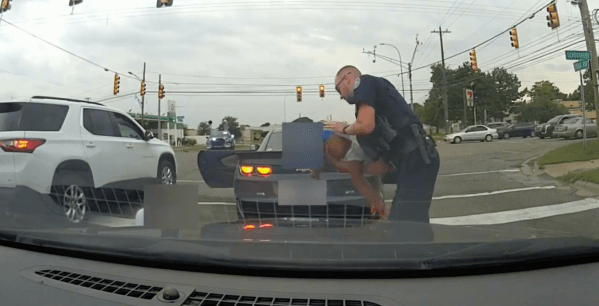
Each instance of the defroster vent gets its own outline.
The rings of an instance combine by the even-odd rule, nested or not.
[[[382,306],[378,304],[371,302],[359,300],[323,299],[303,299],[272,297],[259,297],[251,296],[231,295],[194,291],[185,301],[182,305],[205,306]]]
[[[96,277],[63,271],[55,270],[39,270],[34,273],[38,275],[50,279],[74,285],[114,294],[135,298],[151,300],[164,288],[127,282],[118,281],[110,279]]]

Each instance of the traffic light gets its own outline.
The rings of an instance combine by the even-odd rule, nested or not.
[[[297,86],[296,90],[297,94],[297,102],[302,102],[302,88],[301,86]]]
[[[159,99],[163,99],[165,96],[164,90],[164,86],[163,85],[159,85],[158,96]]]
[[[116,95],[119,93],[120,85],[120,77],[117,73],[116,75],[115,73],[114,80],[113,94]]]
[[[547,24],[549,28],[550,26],[552,30],[556,28],[559,27],[560,23],[559,22],[559,18],[557,10],[556,4],[555,2],[547,6],[547,12],[550,14],[546,17],[548,22]]]
[[[519,45],[517,32],[516,28],[512,28],[510,31],[510,38],[512,47],[517,48],[515,49],[519,48]]]
[[[325,94],[325,89],[324,85],[320,85],[319,88],[319,96],[322,98],[324,98]]]
[[[168,7],[172,6],[173,2],[173,0],[157,0],[157,8],[159,8],[163,6],[164,4],[164,6]]]
[[[84,1],[82,0],[69,0],[69,6],[72,6],[80,4]]]
[[[13,0],[2,0],[2,1],[0,5],[0,12],[4,12],[11,9],[11,3],[9,3]]]
[[[146,85],[145,81],[143,81],[141,82],[140,95],[143,96],[144,96],[146,92]]]
[[[476,71],[478,70],[476,57],[476,53],[474,49],[470,52],[471,69],[474,71]]]

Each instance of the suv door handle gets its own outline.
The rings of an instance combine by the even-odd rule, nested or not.
[[[134,148],[134,145],[132,144],[127,144],[127,146],[125,147],[130,148]]]
[[[88,142],[85,146],[90,148],[94,148],[96,145],[92,142]]]

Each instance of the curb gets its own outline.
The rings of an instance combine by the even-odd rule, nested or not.
[[[551,177],[557,180],[558,178],[540,169],[535,160],[544,155],[540,155],[529,159],[523,162],[521,166],[521,172],[528,176],[535,176],[541,174],[546,174]],[[591,193],[595,195],[599,195],[599,184],[583,181],[580,180],[573,183],[570,183],[570,185],[580,191],[584,190]],[[527,165],[535,159],[534,167]]]
[[[520,169],[523,174],[529,176],[533,176],[546,173],[542,170],[540,170],[535,160],[544,155],[539,155],[534,157],[533,157],[526,160],[521,164]],[[533,160],[535,161],[534,166],[527,165]]]

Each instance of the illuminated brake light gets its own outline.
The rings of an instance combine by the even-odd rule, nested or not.
[[[33,153],[35,149],[45,143],[45,139],[8,139],[4,140],[0,140],[0,147],[3,151],[7,152],[26,153]]]
[[[253,230],[255,229],[255,225],[254,225],[248,224],[250,225],[245,225],[244,228],[244,230]]]
[[[272,174],[272,168],[269,166],[258,166],[257,168],[256,166],[256,171],[259,175],[264,176],[268,176]]]
[[[272,224],[266,223],[265,224],[261,224],[260,227],[261,228],[272,228],[273,226]]]
[[[241,174],[247,176],[251,176],[254,172],[254,167],[252,166],[246,165],[242,165],[240,168],[240,170]]]

